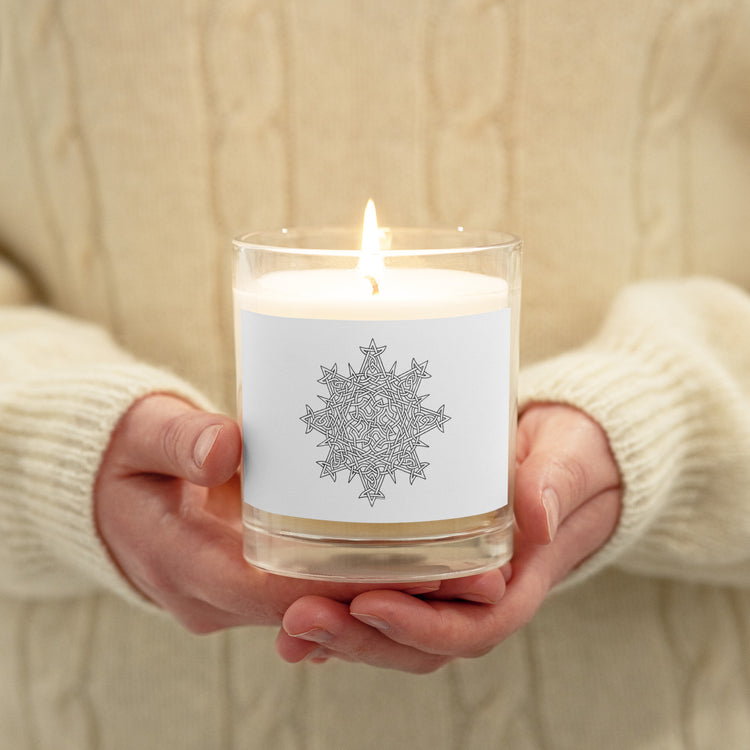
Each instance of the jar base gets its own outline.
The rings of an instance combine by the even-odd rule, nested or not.
[[[513,548],[513,523],[511,517],[498,523],[472,530],[440,537],[400,539],[386,538],[362,539],[325,538],[271,531],[244,521],[244,557],[251,565],[275,574],[304,579],[347,582],[378,583],[418,582],[464,577],[496,569],[511,559]]]

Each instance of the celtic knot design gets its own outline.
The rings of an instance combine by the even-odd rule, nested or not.
[[[367,347],[359,347],[364,357],[358,372],[349,364],[349,376],[339,374],[336,364],[329,368],[321,365],[323,376],[317,382],[327,386],[328,396],[318,396],[325,406],[317,410],[306,404],[306,414],[300,418],[306,425],[306,434],[315,431],[326,437],[317,447],[328,447],[328,456],[317,464],[321,466],[320,478],[328,476],[335,482],[339,471],[349,470],[348,482],[358,476],[363,488],[358,498],[367,498],[371,508],[377,499],[384,499],[382,484],[387,475],[396,483],[396,471],[407,473],[411,485],[418,478],[426,479],[425,470],[430,464],[420,460],[416,449],[429,447],[422,439],[423,435],[434,429],[443,430],[450,417],[446,415],[444,405],[433,411],[422,404],[430,394],[417,395],[422,381],[431,377],[426,368],[429,362],[418,363],[413,358],[409,370],[397,374],[395,362],[387,371],[381,357],[387,346],[378,346],[373,339]]]

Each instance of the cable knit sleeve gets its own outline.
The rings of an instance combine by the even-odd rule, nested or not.
[[[61,597],[104,587],[140,604],[144,603],[121,577],[96,533],[92,510],[92,492],[98,468],[115,424],[135,400],[150,392],[169,392],[206,407],[203,397],[173,375],[138,362],[117,347],[104,330],[32,305],[0,306],[0,540],[0,591],[23,598]]]
[[[521,407],[539,401],[570,403],[588,413],[604,426],[624,481],[624,507],[618,528],[606,546],[576,570],[568,583],[581,579],[612,563],[627,571],[686,580],[747,586],[750,582],[750,296],[737,288],[716,280],[693,278],[679,281],[641,283],[626,289],[616,300],[598,336],[585,347],[529,368],[522,374]]]

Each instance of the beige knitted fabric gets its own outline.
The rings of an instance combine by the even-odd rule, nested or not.
[[[415,750],[696,750],[745,748],[750,736],[750,267],[750,2],[743,0],[514,0],[352,1],[191,0],[0,0],[0,674],[0,750],[326,750],[333,748]],[[228,238],[242,231],[286,225],[357,223],[371,195],[385,224],[473,225],[515,231],[525,238],[521,401],[562,400],[590,412],[606,429],[626,484],[625,507],[616,536],[567,580],[528,626],[482,659],[452,664],[434,675],[417,677],[340,663],[289,666],[274,655],[272,630],[246,628],[207,637],[193,637],[141,601],[119,577],[94,531],[89,496],[111,428],[134,400],[151,391],[171,391],[210,408],[235,409]]]

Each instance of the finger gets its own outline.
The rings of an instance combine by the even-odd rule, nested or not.
[[[354,599],[350,606],[351,615],[395,642],[423,653],[450,658],[479,656],[488,652],[503,636],[502,620],[509,619],[505,613],[508,607],[506,600],[511,592],[510,586],[502,601],[494,605],[487,605],[456,601],[435,601],[406,597],[399,592],[388,591],[378,592],[367,592]]]
[[[161,600],[158,604],[172,615],[185,629],[196,635],[203,635],[234,627],[248,626],[246,619],[238,614],[217,608],[203,601],[177,595],[165,595],[162,591]]]
[[[242,550],[242,532],[237,484],[235,476],[227,483],[216,488],[205,488],[174,478],[156,482],[152,475],[141,475],[121,482],[119,501],[110,505],[113,511],[99,517],[98,524],[115,560],[136,589],[164,608],[172,612],[175,603],[192,601],[202,602],[218,611],[238,615],[240,624],[279,624],[283,610],[261,593],[268,576],[245,562]],[[212,625],[205,623],[200,626],[201,632],[208,632]],[[225,626],[224,620],[217,620],[216,626]]]
[[[262,573],[245,562],[242,552],[242,535],[237,523],[214,515],[206,509],[206,501],[200,496],[210,491],[203,488],[173,480],[174,487],[161,486],[161,498],[150,496],[130,504],[131,512],[120,517],[120,532],[129,540],[137,540],[137,554],[118,555],[125,572],[137,588],[169,611],[173,602],[193,600],[204,602],[217,610],[239,616],[241,622],[275,624],[281,620],[279,611],[256,593],[264,583]]]
[[[540,605],[548,589],[547,580],[541,561],[533,561],[519,570],[518,566],[502,601],[494,605],[485,605],[459,602],[410,600],[395,592],[368,592],[354,599],[350,606],[352,616],[369,625],[396,642],[422,652],[449,658],[475,658],[486,654],[506,638],[529,621]]]
[[[244,560],[242,549],[242,532],[238,504],[233,504],[233,516],[228,509],[232,493],[237,491],[234,477],[226,486],[208,489],[175,480],[160,485],[160,495],[125,504],[130,510],[119,518],[119,533],[138,541],[138,555],[121,556],[124,570],[136,587],[163,607],[177,614],[181,621],[197,633],[240,624],[278,624],[290,603],[311,592],[348,602],[359,593],[373,588],[373,584],[351,584],[316,582],[274,575],[251,566]],[[189,602],[203,602],[216,616],[208,621],[203,619],[204,610],[191,611]],[[216,500],[210,500],[217,494],[226,495],[224,508],[216,515]],[[433,590],[439,583],[420,584],[421,589]],[[176,612],[175,605],[185,603],[185,607]],[[190,620],[191,614],[196,614],[197,621]],[[151,480],[144,477],[141,485]],[[140,495],[138,485],[133,490]]]
[[[611,489],[592,499],[563,523],[553,544],[538,546],[521,537],[516,547],[512,577],[501,600],[495,606],[457,602],[421,600],[391,591],[367,592],[355,598],[350,605],[352,615],[398,643],[426,653],[451,657],[480,657],[528,622],[536,612],[550,588],[560,581],[583,560],[595,552],[608,538],[619,514],[619,492]]]
[[[459,578],[447,579],[441,582],[440,588],[436,591],[424,594],[424,599],[447,600],[460,599],[473,602],[488,604],[495,603],[501,599],[505,591],[506,580],[510,577],[510,563],[503,568],[476,575]]]
[[[211,488],[211,492],[207,493],[203,507],[210,514],[233,527],[237,532],[242,533],[243,527],[241,510],[242,506],[240,478],[239,473],[234,473],[226,483]]]
[[[553,558],[548,568],[551,570],[550,580],[551,587],[563,580],[573,570],[603,547],[610,538],[617,526],[621,510],[622,495],[619,488],[606,490],[588,501],[573,513],[568,516],[561,526],[554,543],[543,549]]]
[[[293,664],[303,662],[318,664],[323,663],[333,658],[343,661],[352,662],[356,660],[340,652],[336,652],[321,645],[288,636],[282,629],[278,633],[276,641],[276,652],[286,661]]]
[[[523,437],[520,442],[524,447],[517,469],[515,495],[515,516],[519,527],[530,540],[542,544],[548,543],[553,539],[560,524],[585,501],[607,489],[619,486],[619,474],[605,434],[598,424],[584,414],[567,406],[546,405],[534,407],[522,418],[518,428]]]
[[[113,444],[117,452],[116,458],[126,473],[154,473],[180,477],[205,486],[212,486],[223,483],[238,469],[241,453],[241,437],[238,425],[227,416],[200,411],[178,398],[162,395],[153,395],[138,401],[125,415],[116,429]]]
[[[412,673],[425,673],[434,671],[445,664],[447,659],[439,655],[427,654],[402,645],[386,637],[371,627],[351,617],[347,604],[316,596],[306,596],[293,603],[285,613],[276,644],[277,652],[287,661],[291,662],[324,657],[332,654],[347,660],[351,660],[382,668],[393,668]],[[414,598],[398,592],[391,592],[407,598]]]

